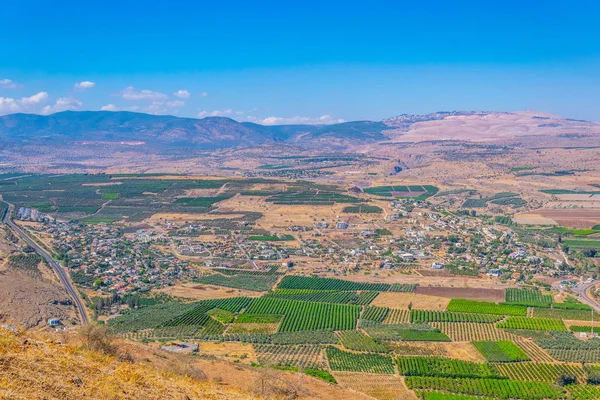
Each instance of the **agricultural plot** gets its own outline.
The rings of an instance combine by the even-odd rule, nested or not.
[[[296,344],[334,344],[338,343],[338,339],[332,331],[317,331],[285,332],[281,332],[272,336],[272,343],[275,344],[285,345]]]
[[[419,389],[416,393],[419,399],[424,400],[495,400],[494,398],[488,397],[475,396],[456,394],[434,391],[421,391]]]
[[[470,362],[448,358],[438,357],[398,357],[396,361],[400,375],[409,376],[430,376],[460,378],[484,378],[498,376],[490,368],[487,364]]]
[[[582,303],[575,299],[571,297],[567,297],[563,302],[557,303],[553,303],[552,308],[556,309],[573,310],[584,310],[591,311],[591,307],[589,305]]]
[[[549,307],[553,302],[553,298],[551,294],[543,294],[540,290],[536,289],[527,289],[509,288],[505,290],[506,301],[507,303],[521,305],[529,307]]]
[[[589,363],[600,363],[600,350],[562,349],[547,349],[548,353],[555,359],[559,361],[566,362]]]
[[[433,342],[388,342],[395,355],[400,356],[432,356],[449,357],[449,352],[443,343]]]
[[[450,341],[447,335],[437,329],[425,324],[381,324],[366,320],[361,320],[359,326],[363,330],[371,337],[378,340],[399,341],[420,341],[424,342],[431,341]]]
[[[446,310],[455,312],[478,313],[483,314],[506,315],[525,316],[527,312],[527,307],[517,305],[499,304],[488,302],[483,302],[471,300],[457,299],[452,299],[448,305]]]
[[[386,317],[383,321],[384,324],[398,324],[409,323],[410,317],[410,311],[407,310],[391,309],[388,313]]]
[[[409,389],[417,389],[443,391],[461,394],[481,396],[487,396],[502,399],[540,400],[545,399],[559,399],[564,397],[564,392],[556,386],[551,384],[540,382],[531,382],[517,381],[506,379],[493,379],[489,378],[485,379],[427,377],[418,377],[414,376],[405,378],[405,382]]]
[[[388,315],[390,311],[390,309],[382,307],[370,306],[366,306],[363,310],[360,317],[362,319],[376,322],[380,323],[384,321]]]
[[[256,291],[269,291],[277,281],[279,277],[276,275],[236,275],[228,277],[218,274],[214,274],[195,279],[195,283],[209,284],[226,287]]]
[[[592,400],[600,398],[600,387],[592,385],[586,385],[570,385],[566,387],[567,390],[571,396],[572,399],[577,400]]]
[[[385,353],[390,352],[390,348],[387,344],[379,342],[357,330],[350,330],[346,331],[339,331],[337,334],[343,347],[349,350],[377,353]]]
[[[454,341],[461,341],[494,340],[516,340],[518,337],[506,331],[499,329],[493,324],[469,323],[437,322],[439,323],[431,323],[431,325],[439,329]]]
[[[408,310],[409,306],[414,310],[423,310],[444,311],[450,301],[450,298],[411,293],[404,293],[384,292],[379,294],[373,302],[372,305],[394,309],[403,309]]]
[[[557,331],[559,332],[550,332],[550,337],[538,339],[534,340],[537,345],[546,350],[554,359],[565,362],[575,362],[600,363],[600,339],[578,340],[572,333]]]
[[[410,310],[410,323],[417,323],[440,322],[459,322],[482,323],[493,323],[498,321],[503,317],[489,314],[483,314],[467,313],[435,311],[415,310]]]
[[[372,187],[364,189],[364,192],[372,195],[384,197],[411,198],[417,200],[424,200],[438,193],[439,188],[429,185],[395,185],[393,186],[386,186]]]
[[[416,286],[412,284],[396,284],[368,283],[354,282],[340,279],[330,278],[291,276],[285,276],[278,285],[278,289],[302,289],[323,290],[346,291],[381,291],[404,292],[412,292]]]
[[[362,199],[337,192],[310,188],[306,190],[302,189],[296,190],[290,190],[286,192],[281,192],[266,198],[265,201],[283,205],[332,205],[336,203],[357,203],[362,202]]]
[[[572,325],[568,327],[571,332],[580,332],[591,333],[592,331],[592,327],[591,325],[587,326],[579,325]],[[593,330],[595,333],[600,332],[600,325],[595,324]]]
[[[477,198],[470,198],[465,201],[462,205],[463,208],[483,208],[487,207],[487,205],[488,199],[484,198],[481,199]]]
[[[506,192],[496,193],[493,197],[487,198],[470,198],[465,201],[462,206],[464,208],[483,208],[487,207],[487,203],[490,202],[497,205],[509,205],[515,208],[525,205],[527,202],[519,197],[517,193]]]
[[[0,192],[5,200],[14,203],[16,207],[34,207],[44,213],[69,213],[72,218],[85,219],[87,215],[97,213],[96,218],[118,220],[128,215],[128,221],[144,219],[160,210],[164,212],[179,212],[185,210],[195,213],[208,212],[215,203],[233,195],[235,193],[228,193],[218,197],[180,197],[186,190],[211,188],[218,189],[231,180],[161,179],[157,176],[107,175],[73,175],[56,176],[38,175],[15,179],[11,185],[0,185]],[[256,180],[247,180],[237,184],[239,189],[251,184]]]
[[[199,335],[220,335],[224,333],[226,326],[221,322],[213,318],[209,318],[199,330],[196,334]]]
[[[288,346],[284,345],[256,344],[254,347],[259,363],[264,365],[285,366],[292,366],[303,369],[305,368],[314,369],[324,369],[325,367],[323,351],[323,347],[318,345],[296,345]]]
[[[363,292],[345,291],[313,290],[312,289],[278,289],[268,293],[263,297],[274,298],[279,298],[293,300],[331,303],[364,305],[368,304],[377,296],[378,292],[361,291]]]
[[[313,330],[346,330],[355,329],[361,308],[359,306],[338,304],[309,302],[270,298],[259,298],[253,300],[246,310],[247,314],[276,314],[285,315],[279,329],[280,332],[306,331]]]
[[[351,206],[347,206],[341,211],[344,213],[357,213],[378,214],[383,212],[383,211],[380,207],[376,206],[368,205],[353,205]]]
[[[172,319],[174,315],[180,315],[194,308],[197,305],[175,302],[170,303],[164,303],[146,307],[136,310],[132,310],[117,317],[109,320],[108,325],[111,331],[115,333],[135,332],[156,327],[163,324]]]
[[[508,317],[507,319],[497,324],[497,328],[514,329],[538,330],[551,331],[566,331],[566,327],[563,321],[559,319],[547,318],[519,317]]]
[[[521,341],[515,342],[527,355],[533,362],[546,363],[550,363],[554,361],[554,360],[545,350],[538,346],[535,342],[528,340]]]
[[[479,341],[473,343],[478,350],[483,354],[487,361],[501,363],[508,362],[529,361],[530,359],[524,351],[511,341]]]
[[[207,300],[194,303],[194,307],[188,311],[173,318],[162,325],[165,328],[170,328],[170,336],[179,337],[191,336],[202,328],[209,322],[211,327],[215,332],[217,329],[215,323],[221,324],[211,317],[208,312],[216,308],[233,313],[237,313],[249,303],[249,298],[239,297],[241,298],[232,298],[220,300]],[[212,331],[202,333],[206,334],[216,334]],[[222,328],[216,335],[222,333]]]
[[[350,388],[379,400],[415,400],[417,399],[412,392],[408,390],[404,384],[402,377],[395,375],[387,375],[336,371],[335,376],[339,385]]]
[[[580,383],[585,382],[586,373],[580,365],[569,364],[529,363],[504,363],[496,366],[497,371],[502,375],[513,380],[526,381],[535,381],[555,383],[560,375],[575,376]]]
[[[575,249],[593,249],[600,250],[600,240],[573,239],[563,239],[562,244],[570,248]]]
[[[330,368],[333,371],[341,371],[362,372],[382,374],[394,374],[394,366],[391,357],[378,354],[353,353],[343,351],[331,346],[326,348],[326,353]]]
[[[550,308],[533,308],[533,316],[537,318],[549,318],[565,320],[591,321],[591,310],[579,310]]]
[[[271,334],[276,333],[279,327],[279,321],[273,322],[240,322],[236,320],[233,324],[231,324],[227,330],[227,334]],[[243,316],[244,314],[239,315]]]

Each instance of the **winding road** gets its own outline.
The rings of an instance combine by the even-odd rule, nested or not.
[[[579,299],[583,302],[589,305],[598,311],[600,310],[600,303],[594,298],[589,295],[589,290],[594,287],[600,283],[597,279],[593,281],[581,284],[574,289],[579,295]]]
[[[3,217],[3,222],[15,233],[30,246],[35,249],[38,254],[44,258],[55,272],[67,292],[73,300],[78,310],[80,322],[84,325],[88,324],[88,317],[85,310],[85,307],[76,290],[73,286],[68,277],[67,274],[58,262],[54,260],[48,252],[41,247],[33,240],[23,232],[21,228],[16,225],[10,218],[14,206],[8,202],[9,206],[7,211]]]

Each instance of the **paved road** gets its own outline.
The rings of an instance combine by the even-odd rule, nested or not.
[[[580,300],[585,303],[591,306],[598,311],[600,308],[600,303],[594,298],[589,295],[589,290],[597,285],[600,281],[593,281],[588,283],[580,284],[575,290],[580,294]]]
[[[88,318],[83,304],[76,290],[70,282],[66,273],[59,263],[54,260],[47,252],[21,230],[10,218],[11,212],[12,214],[13,205],[9,203],[9,209],[3,217],[3,222],[7,224],[12,230],[40,254],[49,264],[55,272],[67,292],[73,299],[78,309],[80,322],[84,325],[88,323]]]

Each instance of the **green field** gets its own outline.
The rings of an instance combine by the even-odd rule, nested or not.
[[[510,341],[481,341],[473,343],[478,350],[483,354],[487,361],[492,362],[507,362],[530,361],[529,357],[514,343]]]
[[[383,211],[380,207],[376,206],[364,205],[354,205],[352,206],[348,206],[343,209],[342,212],[347,213],[382,213]]]
[[[518,305],[502,304],[498,304],[490,302],[483,302],[472,300],[452,299],[447,307],[448,311],[458,312],[475,313],[501,315],[511,315],[522,316],[526,315],[527,310],[526,307]]]
[[[563,239],[562,244],[570,248],[583,249],[596,249],[600,250],[600,240],[595,240],[575,239]]]

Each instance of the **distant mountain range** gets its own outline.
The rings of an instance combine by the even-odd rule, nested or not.
[[[381,132],[391,128],[382,122],[363,121],[326,125],[289,125],[267,126],[246,122],[241,123],[229,118],[221,117],[210,117],[199,119],[152,115],[131,112],[86,111],[84,112],[66,111],[46,116],[30,114],[13,114],[0,117],[0,139],[6,143],[14,144],[34,141],[40,143],[63,143],[87,141],[116,142],[143,142],[151,146],[191,147],[207,149],[212,149],[253,146],[269,142],[289,142],[310,144],[312,141],[330,137],[347,140],[368,141],[382,140],[387,137]]]
[[[212,150],[249,147],[269,143],[287,143],[308,148],[346,149],[350,147],[392,140],[409,141],[438,140],[476,140],[486,138],[491,139],[511,136],[595,133],[600,125],[588,122],[572,120],[549,114],[530,112],[483,112],[463,111],[441,112],[422,115],[405,114],[379,121],[358,121],[326,125],[286,125],[268,126],[221,117],[209,117],[201,119],[185,118],[128,112],[90,111],[66,111],[46,116],[30,114],[16,114],[0,116],[0,147],[16,147],[20,145],[63,146],[85,142],[135,142],[155,149],[188,148]]]

